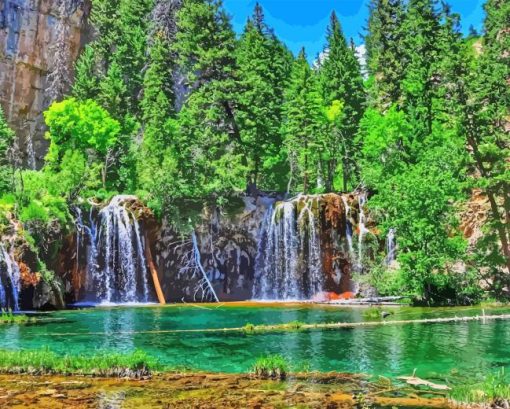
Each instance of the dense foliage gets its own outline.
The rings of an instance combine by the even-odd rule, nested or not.
[[[433,0],[372,0],[366,36],[367,64],[361,67],[354,44],[344,37],[337,15],[331,14],[324,51],[311,66],[304,50],[294,57],[265,21],[262,8],[257,4],[241,35],[237,37],[220,0],[93,0],[91,21],[97,35],[84,49],[75,67],[75,80],[69,95],[51,105],[45,115],[50,147],[42,170],[14,172],[10,151],[14,137],[0,114],[0,193],[16,192],[18,215],[38,238],[51,233],[47,226],[56,221],[65,227],[69,219],[69,206],[81,198],[95,197],[98,201],[117,193],[136,193],[160,215],[168,215],[184,203],[213,201],[220,205],[247,190],[273,190],[289,194],[346,191],[361,187],[370,192],[368,205],[384,237],[391,228],[397,232],[398,264],[389,267],[377,258],[367,279],[383,294],[406,293],[427,300],[469,302],[480,294],[480,273],[502,293],[510,281],[510,143],[509,139],[510,73],[510,4],[504,0],[487,0],[484,36],[461,36],[458,18],[446,4]],[[475,251],[469,251],[459,228],[461,211],[474,187],[487,196],[490,205],[485,234]]]

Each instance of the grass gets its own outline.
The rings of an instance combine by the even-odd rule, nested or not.
[[[289,366],[287,360],[281,355],[270,355],[258,358],[252,367],[251,372],[257,377],[263,379],[273,379],[284,380],[289,372]]]
[[[268,325],[256,325],[248,323],[241,329],[246,333],[261,332],[274,330],[289,331],[293,331],[302,329],[305,323],[295,320],[297,321],[293,321],[286,323],[282,324]]]
[[[365,310],[364,309],[363,316],[364,320],[376,320],[384,318],[384,317],[389,315],[393,315],[395,313],[392,311],[388,311],[384,310],[384,312],[381,308],[377,307],[371,307]]]
[[[6,311],[2,309],[0,316],[0,324],[18,324],[34,322],[36,321],[36,319],[20,314],[13,314],[11,310]]]
[[[77,374],[101,376],[141,378],[150,376],[152,371],[163,370],[162,365],[142,351],[135,351],[129,354],[107,353],[88,356],[82,355],[59,355],[46,349],[23,351],[0,350],[0,372],[18,374],[24,373],[35,374],[52,374],[73,375]]]
[[[449,393],[449,397],[453,402],[484,404],[496,404],[510,401],[510,385],[506,380],[504,369],[502,368],[501,370],[486,377],[483,381],[476,383],[465,385],[454,385]],[[504,405],[496,405],[500,407]]]

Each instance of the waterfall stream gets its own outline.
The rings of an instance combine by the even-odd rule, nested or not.
[[[0,308],[9,308],[15,311],[19,310],[20,271],[19,267],[12,254],[8,252],[4,245],[0,243],[0,260],[1,264],[0,271]]]
[[[396,232],[394,228],[390,228],[386,239],[386,263],[387,265],[391,265],[395,260],[396,254]]]
[[[94,215],[92,209],[89,218],[89,226],[85,225],[83,221],[81,211],[77,210],[76,223],[78,232],[77,243],[77,254],[82,248],[86,253],[86,267],[84,288],[86,293],[85,298],[89,301],[96,301],[104,303],[123,303],[146,302],[150,301],[150,292],[148,278],[147,263],[145,257],[145,243],[138,220],[125,204],[131,197],[120,195],[112,198],[109,204]]]
[[[366,226],[366,218],[364,210],[364,205],[365,207],[367,197],[365,192],[361,192],[359,196],[359,201],[358,199],[359,207],[359,214],[358,227],[359,231],[358,238],[358,254],[357,267],[358,271],[363,272],[363,241],[365,236],[369,231]]]
[[[259,246],[255,269],[257,274],[254,290],[254,298],[273,300],[286,300],[307,299],[323,290],[324,278],[322,272],[319,230],[319,223],[312,207],[318,205],[317,199],[301,196],[291,201],[279,202],[273,207],[268,208],[261,227],[259,241]]]

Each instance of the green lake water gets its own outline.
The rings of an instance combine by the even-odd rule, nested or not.
[[[393,325],[348,329],[318,330],[245,334],[236,332],[148,333],[143,331],[237,327],[250,323],[257,325],[284,323],[296,320],[311,323],[363,321],[363,309],[295,305],[289,306],[224,306],[217,307],[169,306],[99,308],[56,312],[42,317],[48,321],[33,325],[0,325],[0,349],[38,349],[44,347],[61,354],[94,354],[103,351],[125,352],[140,348],[169,366],[184,367],[208,371],[229,372],[246,372],[258,357],[267,354],[282,354],[288,359],[294,369],[347,372],[389,376],[410,375],[416,367],[418,377],[430,378],[456,373],[473,376],[494,372],[502,367],[510,368],[510,321],[499,321]],[[424,308],[398,308],[387,310],[395,312],[385,320],[399,320],[455,316],[468,316],[482,314],[479,308],[428,309]],[[510,313],[508,308],[486,310],[486,314]]]

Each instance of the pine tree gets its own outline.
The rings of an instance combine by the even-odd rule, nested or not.
[[[476,62],[471,77],[467,79],[470,90],[465,102],[467,107],[464,124],[465,133],[475,167],[479,174],[476,185],[486,193],[490,204],[491,212],[488,224],[489,231],[487,235],[486,251],[494,253],[489,258],[491,265],[504,265],[510,274],[510,173],[508,165],[510,154],[510,126],[509,122],[510,92],[509,82],[510,76],[510,36],[507,31],[510,24],[510,5],[507,1],[495,0],[488,0],[485,6],[486,15],[484,35],[482,45],[482,53]],[[505,284],[510,283],[510,276],[504,279]]]
[[[439,17],[435,8],[435,0],[409,0],[402,28],[406,34],[402,43],[405,74],[400,84],[402,96],[402,105],[415,129],[414,134],[415,144],[413,148],[415,152],[420,149],[420,145],[427,136],[431,134],[433,117],[432,105],[433,67],[438,57],[438,40],[440,29]]]
[[[278,177],[278,173],[283,173],[285,161],[281,154],[280,149],[282,141],[280,133],[280,129],[284,91],[288,81],[292,60],[292,55],[287,49],[275,36],[265,22],[261,6],[257,2],[252,16],[247,23],[237,48],[237,61],[239,69],[240,89],[238,102],[239,106],[238,115],[243,144],[248,148],[250,170],[252,174],[252,183],[258,184],[267,189],[277,189],[282,187],[282,181]]]
[[[179,68],[184,75],[187,87],[191,92],[179,115],[180,129],[178,147],[182,159],[179,164],[183,169],[181,173],[188,181],[188,194],[196,195],[201,192],[205,194],[227,195],[243,190],[247,177],[247,162],[238,122],[236,96],[238,91],[237,68],[235,56],[236,39],[228,17],[222,8],[221,1],[207,0],[186,0],[178,13],[178,31],[176,37],[175,50],[178,55]]]
[[[365,41],[367,53],[367,66],[368,72],[374,82],[370,94],[372,106],[377,106],[382,110],[386,110],[392,104],[400,102],[401,98],[400,84],[404,77],[403,50],[403,40],[406,34],[402,28],[403,21],[405,14],[403,0],[372,0],[369,7],[368,33],[365,37]]]
[[[290,192],[292,188],[296,189],[305,193],[322,189],[321,173],[322,157],[325,151],[324,136],[324,118],[322,102],[319,91],[318,80],[307,61],[304,49],[302,49],[292,67],[290,83],[285,96],[285,103],[283,109],[284,118],[282,129],[290,167],[290,174],[287,191]],[[314,178],[317,182],[314,185]]]
[[[99,79],[97,73],[97,64],[94,46],[87,45],[78,59],[75,66],[75,80],[72,89],[72,95],[79,100],[84,100],[93,98],[99,94]]]
[[[326,186],[328,190],[332,190],[333,180],[337,165],[337,157],[342,159],[343,187],[344,191],[348,190],[348,185],[354,177],[355,167],[354,158],[356,154],[354,141],[358,126],[364,110],[365,96],[360,66],[355,53],[355,49],[353,43],[349,46],[343,34],[340,23],[333,11],[327,33],[327,44],[325,50],[326,57],[320,66],[319,75],[321,92],[325,105],[330,106],[335,101],[340,101],[342,106],[342,115],[332,123],[331,135],[328,152]]]

